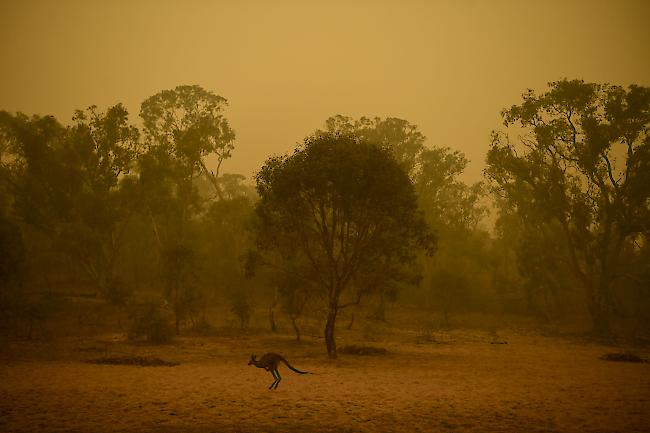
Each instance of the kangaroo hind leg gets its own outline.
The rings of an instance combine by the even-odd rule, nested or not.
[[[282,378],[278,370],[274,370],[274,375],[276,376],[276,380],[274,384],[274,388],[272,389],[277,389],[277,388],[279,384],[282,379]]]
[[[278,376],[276,376],[276,370],[269,369],[268,371],[271,373],[274,379],[274,380],[271,384],[268,389],[275,389],[276,386],[277,388]]]

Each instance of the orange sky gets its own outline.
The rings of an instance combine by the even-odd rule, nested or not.
[[[271,153],[285,153],[332,115],[400,117],[418,125],[431,144],[463,150],[471,161],[465,180],[479,181],[491,130],[500,127],[499,110],[517,102],[524,88],[543,89],[547,82],[565,77],[625,85],[633,83],[650,86],[650,1],[548,1],[499,0],[489,1],[306,1],[172,1],[166,0],[57,1],[0,0],[0,109],[52,115],[67,123],[75,109],[95,104],[102,108],[122,101],[130,111],[132,120],[137,122],[140,102],[155,93],[182,84],[198,84],[227,98],[231,104],[226,113],[238,136],[233,158],[225,163],[224,170],[251,176]]]

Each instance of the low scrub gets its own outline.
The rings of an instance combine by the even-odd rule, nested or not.
[[[641,363],[647,363],[648,360],[637,355],[629,352],[624,352],[622,353],[608,353],[600,357],[600,359],[608,361],[624,362]]]
[[[345,354],[364,356],[373,356],[384,355],[389,352],[384,348],[379,347],[365,346],[349,345],[344,347],[339,350],[340,353]]]
[[[129,335],[131,339],[143,338],[152,343],[165,343],[170,341],[175,333],[171,321],[170,314],[153,301],[133,310],[131,314],[133,320]]]
[[[176,366],[180,364],[178,362],[166,361],[159,358],[148,356],[107,356],[87,361],[89,363],[111,365],[125,365],[148,366]]]

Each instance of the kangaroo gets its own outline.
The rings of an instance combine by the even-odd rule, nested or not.
[[[269,389],[276,389],[282,379],[277,368],[281,362],[285,363],[288,368],[299,374],[308,374],[308,372],[301,371],[295,368],[282,356],[276,353],[265,353],[258,361],[255,354],[251,355],[251,359],[249,360],[248,365],[253,365],[259,368],[263,368],[271,373],[274,378],[274,382],[269,387]]]

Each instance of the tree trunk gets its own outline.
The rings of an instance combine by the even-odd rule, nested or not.
[[[272,305],[269,309],[269,316],[270,328],[273,333],[276,333],[277,331],[277,327],[274,316],[274,310]]]
[[[174,289],[174,307],[175,325],[175,329],[176,335],[180,335],[180,321],[181,309],[179,295],[179,290],[177,286]]]
[[[600,308],[594,315],[592,312],[592,316],[593,330],[594,334],[600,337],[607,337],[611,336],[611,326],[609,314],[606,309]]]
[[[296,341],[299,342],[301,341],[301,335],[299,327],[297,325],[297,317],[293,316],[291,317],[292,325],[296,334]]]
[[[587,287],[588,299],[588,307],[592,322],[592,332],[599,337],[607,337],[611,336],[610,310],[609,297],[607,296],[608,284],[602,281],[600,284],[596,284],[592,287]]]
[[[527,311],[530,315],[534,315],[536,312],[533,289],[531,283],[527,283],[529,284],[526,284],[526,304]]]
[[[382,322],[386,322],[385,316],[386,306],[385,298],[383,294],[381,294],[380,297],[378,305],[377,305],[373,314],[373,319],[378,320]]]
[[[28,325],[28,330],[27,339],[29,340],[33,339],[32,338],[34,323],[34,319],[30,317]]]
[[[275,306],[277,305],[278,299],[278,291],[277,286],[274,290],[273,299],[271,304],[269,307],[269,316],[270,328],[273,333],[277,332],[277,326],[275,321],[274,312]]]
[[[350,330],[352,329],[355,319],[355,315],[352,311],[350,320],[347,326],[347,329]]]
[[[329,358],[333,359],[337,358],[336,344],[335,339],[335,324],[337,313],[338,307],[336,302],[330,304],[330,306],[326,323],[325,328],[325,339],[328,356]]]
[[[599,291],[598,301],[596,313],[593,318],[594,322],[594,330],[596,334],[603,337],[607,337],[611,336],[611,326],[610,317],[611,309],[610,298],[608,295],[608,283],[603,283]]]

